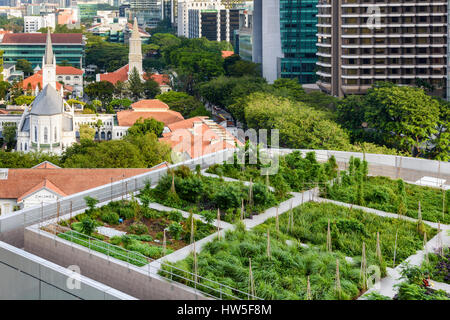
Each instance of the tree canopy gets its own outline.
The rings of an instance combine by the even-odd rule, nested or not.
[[[449,159],[448,138],[447,130],[449,121],[449,106],[446,102],[438,100],[426,94],[424,89],[397,85],[382,82],[377,84],[363,96],[349,96],[341,100],[337,106],[338,121],[350,131],[353,141],[372,141],[417,156],[425,156],[442,159]]]
[[[133,136],[144,135],[149,132],[153,133],[154,134],[159,137],[162,133],[164,128],[164,123],[163,123],[152,118],[147,119],[139,118],[128,130],[128,134]]]
[[[184,92],[170,91],[156,96],[156,98],[166,103],[170,108],[172,110],[179,112],[186,118],[190,118],[196,116],[210,116],[210,112],[208,112],[203,104],[199,100],[192,96]]]

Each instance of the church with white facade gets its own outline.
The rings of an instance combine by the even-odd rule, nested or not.
[[[26,152],[30,151],[45,150],[52,153],[61,154],[64,148],[71,145],[76,142],[74,119],[74,111],[72,107],[67,104],[63,98],[62,88],[58,93],[56,83],[56,59],[52,47],[50,30],[47,35],[46,50],[43,58],[42,71],[43,88],[37,95],[31,106],[25,109],[23,114],[17,127],[17,143],[16,150]]]
[[[132,105],[130,110],[120,111],[115,114],[84,114],[77,112],[64,100],[62,86],[58,84],[56,59],[53,52],[50,31],[47,36],[45,53],[43,57],[42,70],[42,90],[36,93],[36,97],[30,106],[26,106],[22,115],[10,113],[0,113],[0,137],[3,125],[7,123],[15,123],[17,128],[17,138],[16,151],[25,152],[31,152],[40,151],[60,155],[68,147],[77,142],[79,135],[79,129],[81,125],[88,125],[95,127],[98,120],[102,123],[95,136],[95,140],[105,140],[120,139],[126,134],[128,129],[139,118],[153,118],[164,123],[165,127],[175,121],[185,120],[180,114],[172,110],[159,100],[141,100]],[[142,78],[146,76],[142,69],[141,41],[136,21],[130,41],[129,66],[136,69]]]

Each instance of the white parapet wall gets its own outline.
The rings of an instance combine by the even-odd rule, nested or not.
[[[0,300],[20,299],[23,300],[52,300],[56,299],[73,300],[135,300],[136,298],[93,280],[83,275],[76,275],[73,270],[62,267],[35,255],[0,241],[0,289]]]

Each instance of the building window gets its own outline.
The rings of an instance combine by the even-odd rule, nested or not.
[[[44,143],[48,143],[48,129],[46,126],[44,129]]]
[[[34,138],[36,139],[34,139],[37,144],[38,140],[37,128],[35,125],[34,130]]]
[[[57,140],[57,128],[55,125],[54,130],[54,142],[58,141]]]

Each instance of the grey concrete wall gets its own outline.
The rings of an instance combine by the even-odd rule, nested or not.
[[[129,193],[143,188],[149,179],[153,184],[158,182],[160,178],[166,174],[168,168],[161,168],[147,173],[88,190],[59,199],[60,209],[60,215],[70,213],[70,207],[74,211],[86,208],[84,197],[89,196],[96,198],[101,202],[114,198],[120,197],[125,193]],[[57,203],[46,204],[42,207],[33,207],[20,210],[10,214],[0,216],[0,240],[20,248],[24,246],[24,228],[33,224],[56,217],[57,211]],[[172,165],[171,168],[175,168],[184,164],[193,170],[198,164],[202,169],[206,168],[215,163],[222,163],[233,154],[234,149],[229,149],[195,159]]]
[[[25,228],[25,250],[64,267],[71,265],[78,265],[82,274],[90,278],[140,299],[155,300],[203,300],[207,298],[194,289],[175,282],[172,282],[153,273],[144,267],[140,268],[117,259],[111,258],[103,254],[54,236],[46,232],[41,231],[35,226]]]
[[[102,284],[92,280],[82,275],[77,279],[80,283],[79,289],[75,288],[71,289],[67,287],[67,281],[71,273],[71,271],[27,252],[0,241],[0,300],[19,299],[48,300],[46,299],[82,300],[86,299],[97,300],[129,300],[135,298]]]

